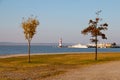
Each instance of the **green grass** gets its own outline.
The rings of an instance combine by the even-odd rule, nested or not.
[[[60,54],[44,55],[37,55],[31,56],[31,63],[28,63],[28,56],[15,57],[7,58],[0,58],[0,79],[3,80],[24,80],[29,79],[27,80],[31,79],[33,80],[45,78],[51,76],[53,76],[65,73],[66,72],[70,69],[79,68],[83,67],[87,65],[97,64],[104,63],[110,61],[120,60],[120,53],[99,53],[98,55],[98,59],[96,62],[94,59],[94,54],[90,53],[92,54],[87,53],[89,54],[82,54],[74,53],[76,54],[72,53],[74,54]]]

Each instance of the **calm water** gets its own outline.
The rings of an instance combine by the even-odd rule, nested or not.
[[[96,50],[93,48],[59,48],[56,46],[51,46],[43,45],[45,46],[40,46],[36,45],[38,46],[32,46],[31,49],[31,53],[52,53],[67,52],[93,52]],[[16,54],[27,53],[27,46],[23,45],[9,46],[5,46],[7,45],[3,46],[0,46],[0,55],[9,54]],[[104,49],[100,48],[97,50],[100,52],[120,52],[120,48],[102,48]]]

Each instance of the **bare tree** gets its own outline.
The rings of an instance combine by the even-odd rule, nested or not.
[[[26,20],[23,18],[22,27],[24,31],[25,38],[27,39],[28,43],[28,54],[29,58],[28,62],[30,63],[31,62],[30,59],[30,52],[31,44],[30,46],[31,42],[31,41],[33,37],[36,32],[36,29],[39,24],[39,22],[36,18],[30,17]]]
[[[101,11],[101,10],[97,12],[97,14],[96,12],[97,16],[95,20],[89,20],[89,26],[80,32],[85,35],[87,35],[89,32],[91,34],[92,38],[91,40],[90,38],[91,42],[94,42],[95,44],[95,60],[97,60],[97,48],[98,36],[101,36],[102,39],[107,39],[106,35],[102,32],[100,31],[105,30],[109,29],[108,28],[107,29],[108,25],[107,23],[102,24],[98,24],[100,20],[100,18],[98,16]]]

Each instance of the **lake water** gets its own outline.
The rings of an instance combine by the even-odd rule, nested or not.
[[[56,53],[71,52],[93,52],[96,50],[93,48],[66,48],[68,47],[63,48],[59,48],[55,45],[49,46],[51,45],[45,45],[41,46],[37,45],[32,45],[31,48],[31,53]],[[13,54],[22,54],[20,53],[24,54],[22,53],[27,53],[27,49],[28,49],[27,45],[11,45],[7,46],[9,45],[3,45],[5,46],[0,46],[0,55]],[[98,48],[98,52],[120,52],[120,48]]]

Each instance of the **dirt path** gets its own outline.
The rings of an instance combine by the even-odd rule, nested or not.
[[[120,61],[115,61],[113,62],[112,62],[101,64],[94,65],[80,69],[75,69],[68,72],[63,75],[55,76],[44,80],[120,80]]]

